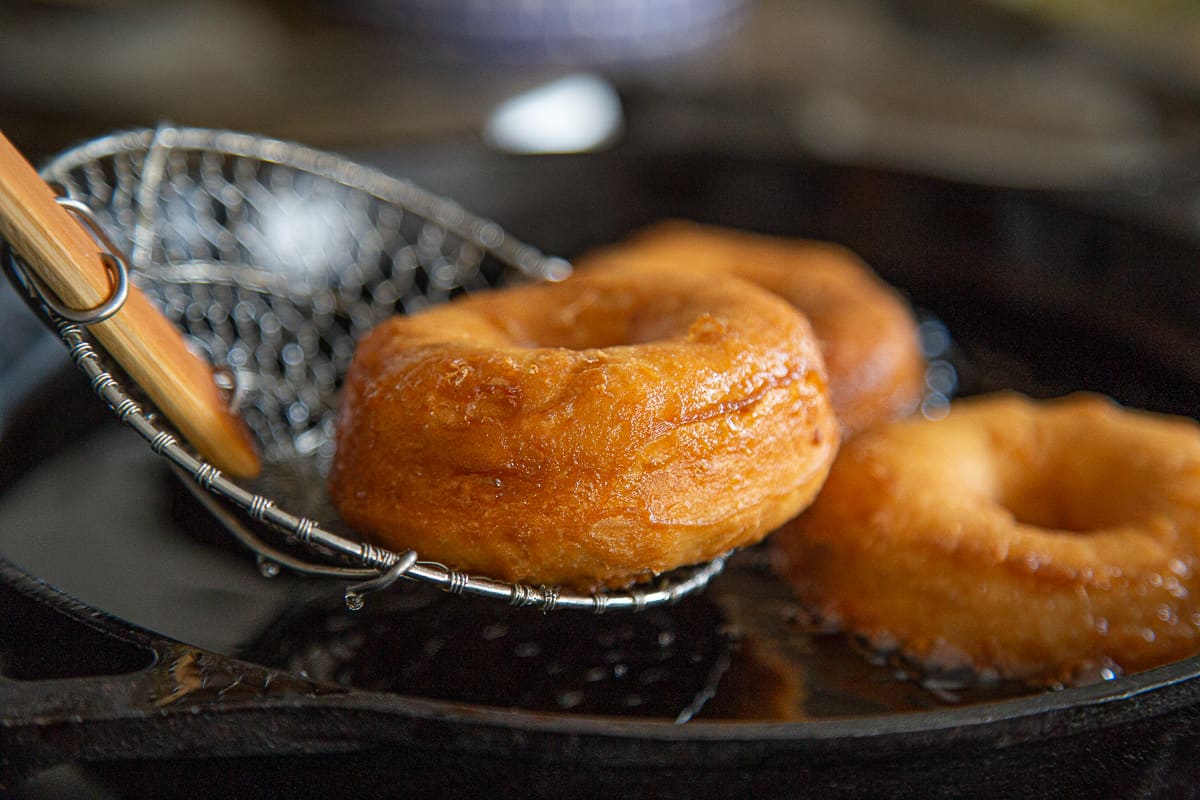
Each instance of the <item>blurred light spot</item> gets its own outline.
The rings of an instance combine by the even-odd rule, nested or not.
[[[945,418],[950,413],[950,404],[948,398],[938,393],[931,393],[921,402],[920,413],[927,419],[933,421],[937,421]]]
[[[928,389],[949,398],[957,392],[957,373],[953,365],[943,360],[938,360],[930,363],[927,368],[925,376],[925,382]]]
[[[310,279],[324,275],[349,258],[354,251],[356,242],[352,233],[344,223],[345,209],[334,200],[325,198],[284,196],[276,198],[262,209],[261,227],[263,239],[261,250],[265,266],[279,270],[290,279]]]
[[[484,135],[489,144],[501,149],[517,153],[567,153],[593,151],[614,141],[623,128],[623,116],[619,97],[611,85],[597,76],[586,74],[575,74],[558,79],[506,100],[494,109],[485,124]]]
[[[572,274],[573,269],[571,264],[564,259],[552,257],[547,259],[544,265],[544,276],[548,281],[558,282],[564,280]]]
[[[920,345],[924,356],[928,359],[933,359],[945,355],[951,345],[951,337],[946,327],[941,321],[934,319],[926,319],[919,324],[919,332]]]

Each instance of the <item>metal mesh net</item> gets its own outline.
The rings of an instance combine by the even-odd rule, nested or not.
[[[138,283],[214,364],[234,368],[243,397],[242,413],[262,445],[264,458],[271,463],[316,455],[322,462],[329,457],[336,391],[353,355],[355,341],[384,318],[521,277],[551,277],[563,273],[565,264],[518,245],[520,260],[505,262],[494,249],[508,240],[498,227],[411,186],[295,145],[226,133],[163,129],[110,137],[53,164],[47,176],[89,205],[130,257]]]

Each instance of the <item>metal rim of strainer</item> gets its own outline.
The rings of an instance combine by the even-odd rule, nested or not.
[[[67,319],[55,311],[6,244],[3,259],[9,275],[62,340],[76,366],[86,375],[92,388],[120,420],[146,440],[154,452],[165,458],[187,487],[240,543],[256,554],[261,572],[269,577],[284,569],[303,574],[354,580],[344,593],[350,610],[362,609],[364,594],[387,588],[401,578],[431,584],[449,593],[480,596],[546,612],[563,609],[592,611],[637,610],[670,604],[705,588],[724,568],[728,553],[701,565],[682,568],[626,590],[602,590],[585,594],[548,586],[508,582],[458,571],[439,563],[421,560],[415,551],[395,552],[327,530],[315,519],[281,509],[271,497],[246,489],[195,454],[164,424],[152,407],[132,397],[85,326],[99,320],[83,311]],[[373,196],[461,238],[481,251],[480,262],[488,256],[530,278],[555,281],[569,274],[570,265],[509,236],[496,224],[410,183],[329,153],[276,139],[231,131],[167,126],[116,133],[89,141],[56,157],[41,173],[48,182],[70,195],[73,170],[99,170],[102,159],[137,152],[145,154],[136,197],[127,199],[147,215],[153,206],[157,182],[162,180],[166,153],[174,148],[198,152],[212,152],[292,168]],[[123,263],[126,259],[103,233],[103,225],[91,215],[85,198],[72,198],[73,210],[88,228],[100,232],[96,244]],[[285,547],[300,544],[312,555],[305,559],[267,541],[247,524],[249,519],[285,536]],[[133,246],[145,248],[145,226],[134,226]],[[228,379],[237,373],[220,364],[214,367]],[[110,315],[115,311],[106,303],[101,311]],[[236,380],[224,386],[236,394]]]

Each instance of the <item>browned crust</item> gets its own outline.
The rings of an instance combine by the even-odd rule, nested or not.
[[[883,642],[897,641],[911,656],[941,665],[968,664],[1010,677],[1054,681],[1107,663],[1133,672],[1200,652],[1200,579],[1195,572],[1200,551],[1200,428],[1192,421],[1124,410],[1100,397],[1081,395],[1039,404],[1012,394],[956,402],[947,420],[898,422],[864,434],[845,446],[818,501],[774,539],[787,556],[789,577],[801,596],[850,628]]]
[[[423,557],[503,579],[580,587],[623,584],[757,541],[809,504],[826,476],[840,437],[829,403],[822,359],[806,321],[786,304],[754,286],[730,278],[719,286],[697,277],[612,275],[572,278],[562,284],[525,287],[489,293],[386,322],[361,342],[344,387],[330,492],[348,523],[384,545],[415,548]]]
[[[880,423],[902,418],[913,412],[922,397],[925,367],[913,314],[906,301],[849,250],[834,244],[798,239],[777,238],[672,219],[646,228],[625,241],[584,254],[577,263],[581,270],[632,268],[682,270],[704,274],[725,273],[750,281],[784,298],[808,317],[819,340],[829,376],[834,410],[848,435]]]

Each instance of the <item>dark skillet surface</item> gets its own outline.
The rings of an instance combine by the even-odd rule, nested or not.
[[[695,770],[724,774],[729,784],[691,786],[692,796],[717,796],[734,787],[771,792],[803,785],[865,789],[871,774],[915,794],[939,773],[1008,790],[1055,782],[1045,770],[1091,765],[1086,786],[1116,779],[1111,757],[1125,753],[1122,778],[1133,789],[1176,786],[1181,757],[1196,737],[1196,683],[1192,661],[1100,685],[1001,703],[986,703],[930,713],[878,715],[886,706],[808,708],[815,715],[869,714],[858,720],[787,724],[696,722],[678,728],[641,718],[671,719],[692,705],[747,658],[717,610],[721,593],[635,623],[580,620],[538,641],[513,635],[539,620],[488,617],[499,612],[401,592],[329,634],[343,648],[342,673],[324,638],[305,634],[346,616],[328,609],[327,589],[303,581],[263,581],[177,488],[146,446],[108,420],[79,377],[69,373],[21,391],[5,408],[0,479],[0,553],[19,566],[105,612],[190,644],[370,690],[318,701],[330,721],[330,740],[352,741],[386,717],[394,735],[377,734],[396,752],[420,751],[425,767],[408,778],[439,787],[470,779],[523,791],[611,785],[634,791],[670,785],[682,796]],[[1079,210],[1081,200],[990,190],[880,172],[768,161],[626,153],[591,158],[372,160],[497,219],[519,236],[567,256],[660,217],[681,216],[775,233],[829,238],[851,245],[951,330],[966,391],[1013,388],[1044,397],[1082,388],[1141,407],[1196,416],[1200,370],[1190,350],[1198,335],[1196,247],[1187,234],[1159,231]],[[30,640],[9,632],[5,674],[22,680],[47,673],[68,679],[144,668],[137,656],[80,666],[78,656],[41,652],[33,659],[11,643]],[[374,625],[398,605],[422,607],[422,637],[403,640]],[[546,643],[583,642],[548,682]],[[731,711],[719,683],[707,713],[751,718],[762,709]],[[431,714],[441,722],[427,743],[412,735],[408,722]],[[901,708],[937,707],[927,694],[903,683]],[[608,668],[602,687],[562,697],[599,665]],[[523,777],[495,783],[505,759],[523,759]],[[272,753],[295,749],[287,725],[279,723]],[[385,665],[400,662],[409,670],[396,680],[372,680]],[[506,662],[473,643],[504,639]],[[374,713],[340,728],[359,702]],[[355,639],[355,625],[368,632],[372,647],[346,645]],[[6,305],[0,327],[24,325]],[[1024,772],[1001,785],[994,776],[1018,768]],[[641,686],[632,705],[625,678]],[[261,750],[243,746],[236,755],[258,757]],[[490,732],[467,747],[462,736]],[[391,693],[431,698],[432,705]],[[1103,733],[1093,748],[1084,739]]]

